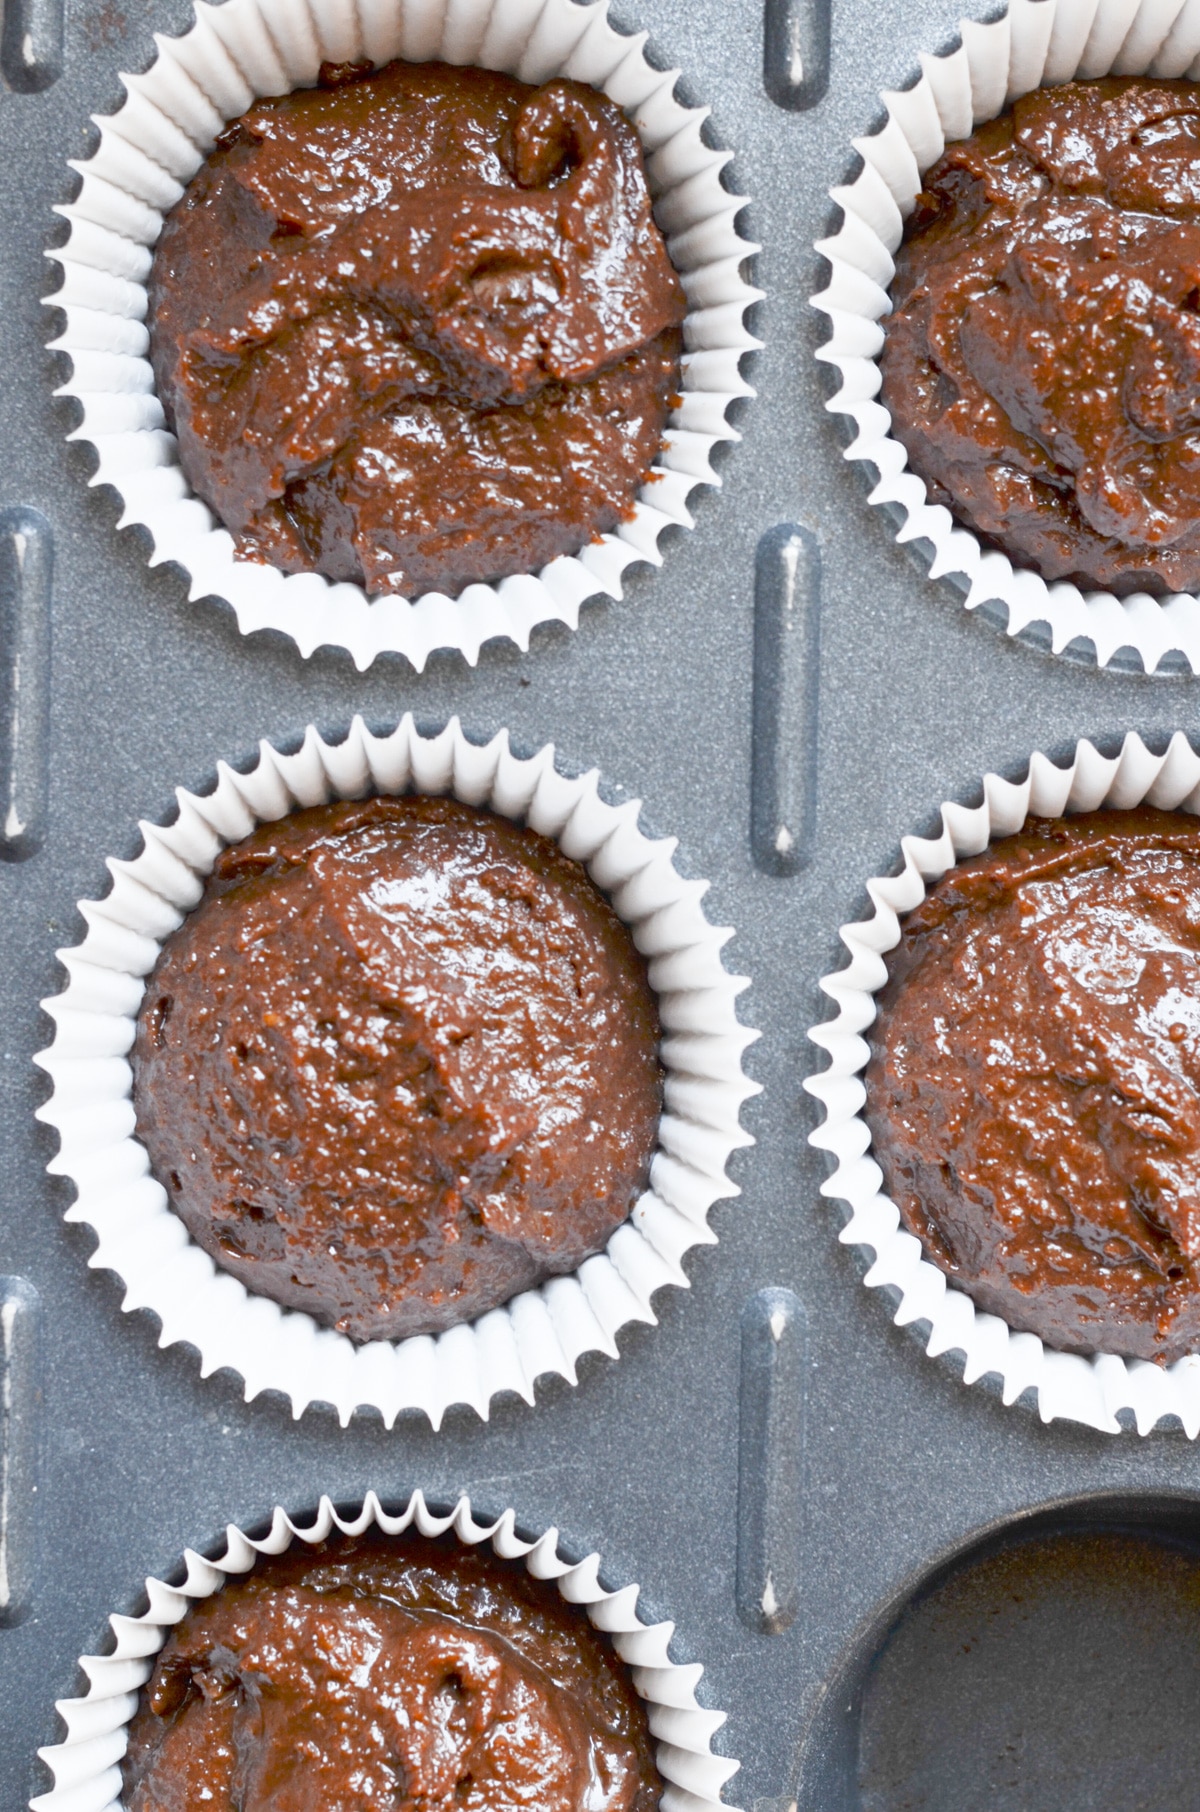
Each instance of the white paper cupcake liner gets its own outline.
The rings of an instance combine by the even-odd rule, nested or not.
[[[929,1324],[929,1356],[964,1355],[963,1383],[999,1377],[1005,1404],[1033,1390],[1043,1422],[1066,1418],[1105,1432],[1120,1433],[1119,1413],[1131,1412],[1142,1435],[1166,1417],[1176,1416],[1192,1440],[1200,1433],[1200,1355],[1187,1355],[1168,1367],[1111,1355],[1084,1357],[1053,1351],[1035,1334],[1013,1331],[1001,1318],[982,1312],[925,1257],[918,1239],[902,1227],[896,1204],[882,1191],[883,1173],[871,1154],[863,1075],[870,1055],[865,1033],[876,1017],[875,994],[887,980],[885,953],[900,943],[902,919],[958,860],[982,852],[992,840],[1018,832],[1029,815],[1050,817],[1108,807],[1126,809],[1143,803],[1200,814],[1200,758],[1182,733],[1175,734],[1164,754],[1156,756],[1135,733],[1126,737],[1119,757],[1107,759],[1086,739],[1078,744],[1071,765],[1062,769],[1035,752],[1025,781],[1013,784],[990,772],[983,780],[983,804],[973,808],[945,801],[939,838],[902,838],[903,870],[899,875],[872,878],[866,886],[875,908],[872,918],[840,928],[851,963],[819,984],[838,1006],[838,1017],[809,1031],[809,1038],[830,1055],[829,1067],[804,1085],[824,1105],[826,1117],[809,1142],[831,1154],[835,1166],[821,1191],[847,1203],[852,1213],[839,1238],[875,1252],[864,1281],[869,1288],[889,1287],[899,1295],[896,1324]]]
[[[402,654],[420,671],[433,649],[458,649],[473,665],[485,640],[501,636],[526,649],[533,626],[554,620],[575,628],[581,602],[600,593],[620,599],[622,571],[634,560],[662,564],[659,537],[670,524],[693,525],[686,501],[695,485],[721,483],[709,460],[716,443],[740,438],[726,418],[733,399],[754,394],[738,370],[742,355],[759,344],[744,328],[744,309],[761,294],[743,280],[742,263],[759,249],[736,232],[735,217],[745,203],[720,182],[729,154],[706,147],[701,130],[710,109],[684,107],[673,97],[679,70],[656,71],[643,54],[647,35],[623,36],[610,26],[603,0],[260,0],[195,1],[196,24],[177,40],[156,34],[157,58],[145,74],[121,76],[128,98],[114,115],[96,119],[101,145],[89,160],[71,163],[83,178],[77,201],[58,210],[71,224],[65,245],[47,254],[62,266],[63,285],[48,301],[66,314],[66,328],[50,345],[71,355],[73,374],[57,393],[78,399],[83,420],[68,438],[92,443],[99,464],[91,483],[114,485],[125,505],[120,526],[140,524],[153,538],[152,564],[172,561],[186,571],[192,599],[213,595],[232,604],[242,633],[271,628],[292,636],[305,657],[322,645],[346,649],[362,671],[383,651]],[[233,539],[191,491],[180,468],[175,437],[167,431],[148,356],[146,283],[162,222],[226,125],[258,98],[313,84],[322,61],[385,63],[396,58],[482,65],[535,84],[563,76],[593,85],[625,110],[642,139],[656,215],[688,297],[681,406],[672,413],[664,446],[630,520],[578,553],[493,585],[471,584],[455,599],[432,592],[415,601],[369,596],[362,588],[311,574],[287,576],[275,568],[235,557]]]
[[[879,363],[896,252],[923,177],[945,148],[1037,87],[1110,74],[1200,78],[1200,7],[1195,0],[1010,0],[1007,14],[992,23],[960,21],[961,46],[941,56],[921,54],[921,79],[912,89],[882,93],[888,117],[882,130],[852,142],[865,164],[857,180],[830,192],[845,217],[840,231],[816,245],[832,267],[828,285],[811,301],[829,317],[831,333],[815,356],[839,370],[843,386],[825,406],[853,423],[854,437],[844,457],[871,463],[880,474],[869,500],[902,518],[896,539],[930,549],[930,578],[956,576],[965,587],[968,610],[989,602],[1006,606],[1009,635],[1046,623],[1056,653],[1082,639],[1090,642],[1101,667],[1123,650],[1133,650],[1148,673],[1184,661],[1200,673],[1200,599],[1181,593],[1160,600],[1142,592],[1120,599],[1108,591],[1082,592],[1070,582],[1050,583],[985,546],[941,504],[929,504],[925,481],[908,469],[907,452],[891,432],[891,414],[877,399],[881,381]]]
[[[477,1523],[465,1495],[449,1515],[433,1514],[417,1491],[400,1514],[389,1515],[372,1491],[358,1514],[346,1520],[324,1496],[312,1526],[298,1525],[281,1507],[274,1510],[269,1534],[254,1541],[233,1524],[227,1525],[225,1553],[212,1561],[189,1549],[182,1560],[183,1583],[175,1586],[149,1577],[145,1582],[148,1610],[137,1618],[115,1613],[110,1619],[114,1642],[110,1654],[81,1657],[80,1665],[90,1684],[85,1695],[56,1703],[68,1733],[62,1742],[37,1751],[54,1775],[54,1788],[29,1802],[33,1812],[120,1812],[121,1764],[140,1689],[153,1673],[154,1658],[193,1603],[214,1594],[229,1577],[248,1573],[260,1555],[280,1555],[297,1540],[316,1545],[336,1529],[351,1536],[376,1526],[390,1536],[414,1527],[423,1538],[437,1537],[452,1529],[464,1545],[488,1541],[499,1558],[522,1561],[533,1578],[555,1582],[566,1602],[584,1607],[593,1626],[609,1635],[648,1710],[650,1732],[657,1740],[656,1764],[667,1785],[660,1801],[662,1812],[695,1812],[722,1805],[721,1790],[741,1764],[711,1752],[711,1738],[726,1721],[726,1713],[700,1708],[695,1691],[704,1670],[699,1664],[677,1665],[669,1659],[673,1623],[644,1624],[637,1613],[638,1585],[608,1591],[599,1583],[600,1557],[594,1553],[575,1565],[558,1554],[558,1532],[553,1527],[533,1543],[518,1536],[511,1508],[492,1524]]]
[[[699,905],[708,883],[681,879],[673,864],[674,839],[650,840],[637,828],[640,801],[612,807],[600,798],[595,770],[573,780],[557,772],[552,745],[527,760],[513,756],[504,731],[482,748],[467,741],[456,718],[437,737],[422,737],[408,715],[392,735],[374,736],[357,717],[344,743],[329,745],[310,727],[298,752],[287,756],[262,742],[259,763],[245,775],[220,763],[215,791],[201,797],[178,788],[178,817],[167,827],[141,822],[144,852],[133,861],[108,861],[114,884],[104,900],[79,905],[89,930],[81,945],[59,953],[71,980],[62,994],[43,1004],[57,1026],[52,1045],[35,1059],[54,1081],[52,1096],[37,1114],[59,1132],[60,1148],[48,1169],[73,1180],[78,1194],[66,1218],[90,1226],[99,1241],[89,1264],[116,1272],[125,1285],[124,1309],[150,1309],[161,1322],[160,1346],[183,1341],[198,1349],[203,1376],[228,1366],[244,1380],[247,1401],[266,1389],[287,1394],[297,1418],[313,1403],[331,1403],[344,1425],[357,1408],[374,1408],[390,1427],[401,1410],[421,1409],[436,1427],[450,1404],[467,1403],[486,1419],[491,1398],[512,1391],[532,1403],[536,1378],[550,1372],[574,1382],[578,1358],[592,1349],[617,1357],[616,1335],[630,1321],[655,1322],[650,1297],[665,1284],[688,1287],[681,1260],[693,1246],[717,1243],[706,1217],[715,1200],[740,1193],[725,1174],[732,1151],[753,1142],[738,1124],[741,1105],[759,1089],[742,1074],[742,1052],[759,1035],[738,1023],[734,1002],[748,982],[725,972],[720,953],[732,931],[711,927]],[[658,996],[666,1090],[648,1189],[600,1255],[474,1321],[441,1334],[357,1345],[302,1312],[285,1310],[217,1267],[176,1217],[135,1133],[130,1060],[140,1000],[163,940],[196,904],[219,852],[261,823],[330,799],[408,792],[443,793],[527,823],[584,865],[633,933]]]

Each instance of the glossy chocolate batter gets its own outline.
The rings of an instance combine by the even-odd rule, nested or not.
[[[1200,823],[1190,815],[1143,808],[1038,822],[951,870],[905,922],[871,1037],[867,1115],[886,1188],[931,1259],[982,1308],[1057,1348],[1118,1353],[1168,1363],[1200,1346]]]
[[[537,833],[449,799],[415,796],[322,806],[262,827],[222,855],[200,905],[165,943],[140,1011],[133,1065],[137,1130],[177,1213],[211,1256],[248,1286],[363,1341],[437,1332],[481,1314],[602,1249],[646,1185],[661,1099],[656,1003],[629,932],[579,866]]]
[[[242,556],[410,597],[535,569],[610,530],[629,513],[660,445],[678,376],[685,297],[652,216],[639,139],[618,108],[590,87],[560,80],[538,89],[480,69],[396,62],[375,73],[325,68],[321,87],[258,103],[228,129],[165,223],[151,275],[151,354],[158,387],[189,483],[231,532]]]
[[[1115,78],[1038,90],[947,152],[928,173],[898,257],[882,363],[882,396],[913,467],[956,515],[1022,565],[1087,586],[1163,594],[1200,588],[1200,85],[1184,81]]]
[[[664,1785],[655,1767],[645,1710],[610,1643],[550,1585],[533,1580],[521,1565],[457,1543],[374,1536],[292,1547],[194,1606],[167,1639],[133,1719],[123,1777],[127,1812],[373,1812],[655,1812]]]

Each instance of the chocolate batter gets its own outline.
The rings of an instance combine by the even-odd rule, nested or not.
[[[178,1214],[211,1257],[248,1286],[363,1341],[437,1332],[479,1315],[601,1250],[645,1188],[661,1100],[656,1004],[630,934],[581,868],[541,835],[450,799],[415,796],[322,806],[262,827],[222,855],[200,905],[166,942],[143,997],[133,1057],[137,1130]]]
[[[480,69],[394,62],[376,73],[324,68],[321,87],[259,102],[228,129],[165,223],[151,274],[151,352],[158,388],[188,481],[232,533],[241,556],[409,597],[530,570],[579,548],[629,515],[660,444],[678,377],[685,297],[653,219],[638,136],[617,108],[592,88],[562,80],[538,89]]]
[[[1020,564],[1086,586],[1163,594],[1200,589],[1200,84],[1145,78],[1115,78],[1038,90],[946,152],[928,173],[899,254],[882,362],[882,397],[912,464],[937,500]]]
[[[1192,815],[1142,808],[1037,822],[949,872],[905,922],[871,1037],[867,1115],[886,1188],[934,1262],[983,1309],[1061,1349],[1111,1352],[1168,1363],[1200,1347],[1200,824]]]
[[[374,1536],[292,1547],[194,1606],[167,1639],[132,1723],[123,1779],[127,1812],[449,1812],[653,1812],[665,1785],[656,1771],[645,1711],[610,1643],[557,1590],[487,1552],[453,1542]]]

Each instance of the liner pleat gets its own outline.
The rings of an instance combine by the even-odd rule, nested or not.
[[[988,24],[961,20],[959,47],[940,56],[920,55],[921,78],[911,90],[882,92],[888,119],[878,132],[852,141],[864,164],[858,179],[829,192],[844,214],[841,230],[816,245],[831,266],[828,284],[811,302],[829,318],[830,335],[815,355],[840,373],[841,388],[825,407],[849,420],[855,433],[843,456],[872,464],[879,474],[868,501],[888,507],[900,520],[896,541],[918,543],[928,554],[930,579],[954,576],[964,587],[966,608],[998,603],[1007,610],[1007,632],[1014,636],[1036,624],[1047,625],[1055,652],[1089,641],[1102,667],[1121,651],[1133,650],[1148,673],[1182,659],[1200,673],[1200,599],[1189,593],[1158,599],[1143,592],[1120,598],[1105,590],[1083,592],[1069,581],[1050,583],[983,544],[942,505],[929,503],[926,483],[908,467],[907,452],[891,432],[891,414],[879,400],[881,352],[896,251],[925,173],[945,149],[1036,87],[1111,74],[1200,79],[1200,4],[1195,0],[1011,0],[1005,16]]]
[[[1120,1432],[1119,1414],[1129,1412],[1144,1435],[1166,1417],[1177,1417],[1190,1439],[1200,1434],[1200,1355],[1186,1355],[1168,1367],[1107,1354],[1087,1358],[1054,1351],[1033,1334],[1014,1331],[996,1315],[983,1313],[926,1258],[919,1240],[903,1228],[897,1206],[883,1191],[883,1173],[870,1152],[870,1132],[863,1114],[869,1046],[864,1035],[876,1017],[875,995],[888,978],[885,954],[901,941],[901,919],[959,859],[980,854],[992,840],[1018,832],[1028,817],[1147,805],[1200,814],[1200,758],[1184,734],[1177,732],[1162,755],[1155,755],[1135,733],[1126,737],[1119,756],[1107,759],[1086,739],[1079,743],[1069,767],[1057,767],[1042,753],[1033,754],[1026,779],[1014,784],[990,772],[983,779],[983,803],[972,809],[950,801],[942,805],[942,833],[936,838],[903,837],[901,873],[868,881],[873,916],[840,929],[851,962],[819,984],[838,1007],[836,1018],[809,1031],[809,1038],[830,1055],[829,1067],[803,1085],[824,1105],[825,1119],[809,1140],[832,1157],[833,1169],[821,1191],[846,1203],[851,1213],[840,1240],[872,1249],[875,1258],[864,1280],[869,1288],[889,1287],[900,1297],[894,1318],[898,1325],[927,1324],[929,1355],[963,1355],[963,1383],[998,1377],[1006,1405],[1032,1390],[1043,1422],[1065,1418],[1111,1434]]]
[[[156,59],[144,74],[121,76],[128,98],[115,114],[95,119],[101,142],[90,160],[70,162],[82,179],[77,200],[56,210],[71,224],[67,241],[48,255],[62,267],[62,285],[47,302],[65,313],[65,329],[50,345],[71,355],[72,375],[56,394],[75,397],[83,419],[67,438],[91,443],[98,463],[91,483],[113,485],[125,505],[119,526],[141,525],[153,540],[152,565],[173,561],[189,575],[191,599],[213,595],[232,604],[242,633],[270,627],[292,637],[306,657],[321,645],[346,649],[362,671],[382,652],[401,653],[420,671],[434,649],[457,648],[473,665],[485,640],[503,636],[525,649],[535,625],[555,620],[576,628],[581,602],[599,593],[621,598],[623,570],[638,559],[661,565],[660,536],[669,525],[693,526],[686,500],[698,484],[720,485],[710,457],[717,443],[740,439],[726,417],[733,400],[754,394],[739,372],[742,355],[760,344],[744,327],[744,310],[761,295],[742,277],[743,262],[760,249],[737,233],[735,217],[745,203],[720,182],[729,154],[706,147],[700,130],[710,109],[685,107],[673,97],[679,70],[656,71],[643,54],[647,35],[623,36],[608,23],[606,0],[346,0],[195,0],[195,24],[177,40],[155,33]],[[187,486],[156,390],[148,355],[146,284],[161,224],[225,126],[258,98],[314,83],[322,62],[396,59],[476,63],[536,84],[562,75],[596,86],[626,111],[643,142],[655,211],[688,298],[681,400],[631,519],[578,553],[493,585],[469,584],[456,599],[432,591],[417,600],[368,596],[362,587],[309,574],[286,576],[276,568],[236,557],[232,538]]]
[[[748,982],[725,971],[720,952],[732,932],[709,925],[700,905],[707,883],[683,880],[673,865],[674,839],[649,840],[638,827],[639,801],[611,807],[600,798],[596,771],[572,779],[558,772],[550,744],[528,760],[513,756],[504,731],[482,747],[468,741],[456,718],[437,736],[422,737],[408,715],[391,735],[374,736],[357,717],[344,743],[328,744],[311,726],[297,752],[285,755],[264,741],[256,767],[244,775],[220,763],[215,791],[202,796],[177,789],[178,817],[167,827],[142,822],[143,851],[134,861],[108,861],[113,884],[105,899],[79,905],[89,931],[81,944],[59,953],[70,980],[64,992],[43,1004],[57,1026],[54,1041],[36,1060],[55,1084],[38,1116],[59,1132],[59,1150],[48,1169],[73,1180],[78,1195],[65,1218],[91,1226],[98,1242],[89,1264],[116,1272],[125,1285],[124,1309],[149,1309],[161,1322],[160,1346],[182,1341],[199,1350],[202,1376],[229,1367],[243,1378],[247,1400],[268,1389],[287,1394],[297,1418],[314,1402],[332,1403],[344,1425],[357,1408],[375,1408],[389,1427],[403,1410],[422,1410],[437,1427],[450,1404],[469,1404],[485,1419],[493,1397],[511,1391],[532,1403],[536,1378],[549,1372],[574,1382],[579,1357],[590,1350],[617,1357],[617,1335],[630,1321],[655,1322],[651,1298],[660,1287],[689,1285],[681,1260],[694,1246],[717,1243],[706,1217],[714,1201],[739,1193],[725,1172],[733,1150],[753,1142],[739,1125],[740,1108],[758,1088],[744,1076],[741,1056],[758,1034],[739,1024],[735,1001]],[[666,1095],[647,1189],[600,1255],[502,1307],[442,1334],[357,1345],[302,1312],[285,1310],[215,1266],[175,1215],[135,1133],[130,1060],[139,1003],[162,942],[196,904],[220,851],[264,822],[331,799],[406,792],[445,793],[527,823],[584,865],[630,929],[658,996]]]
[[[80,1665],[90,1684],[84,1695],[56,1703],[67,1732],[62,1742],[37,1751],[54,1776],[54,1788],[30,1801],[33,1812],[119,1812],[122,1762],[139,1693],[171,1631],[196,1601],[212,1596],[229,1578],[248,1573],[260,1556],[279,1555],[297,1541],[316,1544],[337,1530],[352,1536],[374,1527],[391,1536],[414,1527],[421,1537],[434,1538],[452,1531],[465,1546],[488,1541],[500,1559],[523,1562],[533,1578],[555,1582],[565,1601],[583,1608],[593,1625],[610,1636],[648,1710],[649,1729],[657,1741],[657,1766],[667,1785],[660,1801],[662,1812],[699,1812],[722,1805],[722,1789],[741,1764],[711,1752],[711,1739],[725,1722],[725,1713],[700,1707],[695,1690],[704,1669],[670,1661],[673,1623],[644,1624],[637,1612],[638,1586],[607,1590],[599,1583],[600,1557],[595,1552],[574,1565],[558,1553],[558,1530],[551,1528],[533,1542],[518,1536],[511,1508],[492,1524],[476,1522],[466,1495],[447,1516],[431,1511],[418,1490],[399,1514],[389,1514],[372,1491],[357,1514],[344,1518],[324,1496],[312,1525],[302,1525],[277,1506],[267,1535],[254,1540],[229,1523],[224,1553],[212,1561],[189,1549],[182,1558],[183,1581],[177,1587],[149,1577],[145,1582],[149,1608],[139,1617],[112,1615],[113,1649],[107,1656],[82,1656]]]

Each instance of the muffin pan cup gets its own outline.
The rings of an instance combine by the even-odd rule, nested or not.
[[[1200,758],[1181,732],[1157,755],[1135,733],[1126,737],[1118,756],[1106,758],[1085,739],[1064,767],[1035,752],[1023,780],[1012,783],[995,774],[985,774],[979,806],[942,803],[940,836],[901,838],[902,871],[866,882],[875,911],[870,919],[843,926],[839,934],[852,959],[844,968],[821,979],[821,988],[839,1007],[836,1019],[810,1029],[809,1038],[829,1054],[830,1066],[804,1084],[825,1107],[825,1122],[811,1134],[811,1143],[829,1154],[834,1167],[822,1190],[845,1203],[851,1214],[839,1237],[874,1253],[863,1283],[897,1296],[895,1323],[928,1328],[928,1355],[962,1357],[964,1384],[998,1378],[1006,1405],[1032,1394],[1044,1423],[1060,1417],[1106,1433],[1121,1433],[1120,1412],[1130,1412],[1143,1436],[1168,1417],[1175,1417],[1193,1441],[1200,1433],[1200,1354],[1187,1354],[1168,1367],[1107,1354],[1084,1357],[1052,1350],[1035,1334],[1015,1331],[994,1314],[984,1313],[925,1256],[919,1239],[903,1227],[897,1206],[883,1190],[882,1170],[871,1154],[864,1077],[870,1051],[864,1034],[876,1016],[874,996],[887,979],[886,953],[900,942],[902,918],[959,859],[981,853],[993,839],[1016,833],[1029,817],[1148,805],[1200,814]]]
[[[837,372],[841,386],[825,406],[853,429],[844,457],[872,465],[879,476],[868,499],[898,519],[896,540],[922,549],[932,579],[950,577],[965,593],[965,607],[1002,606],[1013,637],[1035,624],[1048,629],[1054,650],[1089,643],[1100,666],[1133,653],[1147,672],[1184,661],[1193,673],[1200,672],[1200,599],[1191,594],[1117,596],[1060,581],[1049,584],[1034,570],[1015,566],[1005,553],[986,546],[943,505],[930,503],[925,481],[908,467],[907,451],[891,433],[891,414],[878,399],[882,348],[895,255],[925,173],[945,149],[1037,87],[1110,75],[1200,78],[1200,9],[1165,0],[1012,0],[1002,16],[987,23],[964,18],[957,47],[941,55],[921,54],[921,77],[913,87],[881,94],[888,118],[879,130],[851,141],[864,166],[856,179],[829,191],[842,214],[841,229],[815,246],[829,264],[829,281],[811,300],[828,317],[829,335],[815,355]]]
[[[702,130],[709,109],[683,107],[674,96],[678,71],[655,70],[643,55],[644,36],[623,36],[608,23],[607,0],[456,0],[225,0],[219,7],[197,0],[193,25],[179,39],[156,35],[157,57],[143,73],[121,77],[129,97],[115,113],[99,120],[100,148],[79,164],[80,194],[59,211],[71,226],[64,246],[52,252],[64,279],[50,301],[67,319],[51,347],[71,356],[72,374],[57,394],[75,398],[83,417],[70,436],[90,443],[97,462],[92,482],[113,485],[123,500],[122,526],[141,525],[153,542],[152,563],[173,562],[188,574],[191,598],[214,596],[231,604],[243,633],[272,628],[292,637],[305,656],[322,646],[347,650],[361,671],[383,652],[401,653],[420,672],[434,649],[456,649],[474,664],[484,641],[503,636],[524,650],[535,625],[555,621],[575,628],[582,602],[599,593],[621,598],[623,572],[635,560],[661,565],[660,538],[669,526],[691,527],[687,498],[698,484],[720,485],[710,454],[719,443],[740,438],[726,418],[730,403],[753,392],[740,374],[740,357],[758,344],[744,324],[745,309],[760,295],[744,278],[742,265],[757,249],[734,224],[744,202],[720,182],[729,154],[706,145]],[[415,600],[368,596],[362,587],[313,574],[291,575],[236,554],[232,537],[187,485],[156,389],[148,354],[146,283],[162,221],[225,127],[258,98],[314,84],[321,65],[397,59],[484,65],[535,85],[566,76],[603,90],[631,118],[643,143],[655,213],[687,295],[681,400],[670,416],[663,447],[628,519],[575,554],[493,584],[470,584],[455,598],[433,591]]]
[[[322,1496],[313,1522],[297,1521],[282,1508],[274,1508],[267,1534],[254,1538],[228,1523],[223,1550],[211,1558],[187,1549],[175,1583],[146,1579],[147,1610],[137,1617],[115,1614],[109,1619],[114,1644],[106,1655],[81,1657],[80,1666],[90,1683],[86,1695],[58,1702],[57,1709],[67,1731],[66,1739],[39,1752],[54,1776],[54,1788],[31,1801],[34,1812],[72,1812],[116,1804],[121,1788],[120,1764],[140,1688],[151,1675],[156,1655],[192,1604],[214,1594],[228,1579],[249,1573],[258,1557],[282,1554],[298,1541],[316,1545],[336,1531],[355,1536],[375,1527],[392,1537],[414,1528],[421,1537],[434,1538],[452,1531],[465,1546],[488,1542],[501,1560],[522,1561],[533,1578],[556,1583],[565,1601],[583,1608],[594,1626],[609,1636],[647,1707],[659,1768],[666,1784],[662,1812],[696,1812],[720,1802],[723,1785],[737,1772],[737,1762],[711,1753],[710,1738],[724,1722],[724,1714],[701,1709],[694,1693],[703,1668],[676,1665],[670,1658],[671,1623],[646,1624],[637,1613],[638,1585],[608,1589],[600,1582],[601,1558],[594,1553],[573,1564],[560,1554],[556,1528],[530,1541],[517,1534],[515,1512],[509,1509],[490,1522],[477,1521],[465,1495],[448,1514],[435,1514],[418,1490],[399,1513],[389,1514],[373,1491],[349,1517]]]
[[[53,1045],[35,1059],[53,1080],[54,1093],[38,1113],[60,1136],[52,1171],[70,1177],[78,1193],[67,1218],[87,1224],[99,1241],[90,1261],[123,1279],[125,1310],[149,1309],[161,1324],[160,1346],[182,1341],[198,1351],[203,1376],[227,1367],[243,1378],[247,1401],[266,1389],[286,1394],[297,1418],[314,1403],[332,1404],[344,1426],[357,1409],[375,1409],[389,1428],[402,1410],[421,1410],[437,1428],[450,1405],[468,1404],[485,1419],[493,1396],[512,1391],[532,1404],[536,1379],[547,1373],[574,1381],[580,1356],[592,1350],[617,1358],[617,1333],[632,1321],[655,1322],[652,1295],[667,1284],[688,1287],[681,1260],[693,1246],[716,1242],[706,1217],[714,1201],[739,1192],[725,1172],[733,1150],[752,1142],[740,1126],[740,1107],[758,1088],[742,1074],[741,1055],[758,1034],[739,1025],[734,1004],[746,981],[725,972],[719,953],[730,932],[709,926],[699,904],[705,884],[684,881],[674,867],[670,840],[651,841],[637,828],[638,802],[613,807],[600,798],[596,771],[571,779],[556,770],[552,747],[518,760],[502,731],[481,748],[468,740],[456,719],[438,736],[422,737],[408,716],[391,735],[373,736],[357,718],[343,743],[329,744],[311,727],[293,755],[262,743],[259,763],[244,775],[221,763],[214,791],[201,796],[178,789],[178,815],[168,827],[142,823],[143,853],[131,862],[109,862],[114,887],[103,901],[80,903],[90,931],[81,945],[59,953],[71,979],[64,993],[42,1004],[58,1028]],[[647,1189],[601,1253],[499,1308],[439,1335],[360,1343],[252,1291],[212,1261],[173,1212],[133,1127],[131,1050],[144,986],[164,939],[198,901],[219,852],[263,822],[333,799],[406,792],[444,793],[528,824],[583,864],[624,921],[647,962],[661,1020],[664,1103]]]

